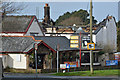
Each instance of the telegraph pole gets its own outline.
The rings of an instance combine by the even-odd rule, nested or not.
[[[92,0],[90,0],[90,43],[92,43]],[[92,75],[93,73],[93,54],[91,49],[90,51],[90,69]]]

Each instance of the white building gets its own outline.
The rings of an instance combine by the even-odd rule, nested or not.
[[[104,49],[105,50],[109,52],[116,52],[117,50],[117,29],[115,19],[113,16],[108,16],[104,21],[99,24],[100,27],[95,31],[96,35],[96,42],[98,47],[99,45],[99,47]]]

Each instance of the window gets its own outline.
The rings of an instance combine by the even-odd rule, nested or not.
[[[20,54],[16,54],[16,60],[17,62],[21,62],[21,55]]]

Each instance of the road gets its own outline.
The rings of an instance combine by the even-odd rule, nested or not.
[[[119,80],[120,80],[120,79],[118,79],[118,77],[117,76],[103,77],[104,76],[98,77],[99,76],[95,77],[84,76],[86,77],[82,76],[53,76],[49,74],[37,74],[37,76],[34,74],[17,74],[19,73],[13,74],[7,74],[9,73],[3,75],[6,76],[1,80]]]

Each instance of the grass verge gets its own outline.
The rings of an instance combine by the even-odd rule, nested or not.
[[[116,69],[113,70],[95,70],[93,75],[92,73],[91,75],[90,71],[86,71],[72,72],[60,73],[56,73],[52,75],[61,76],[118,76],[120,71],[120,70]]]

